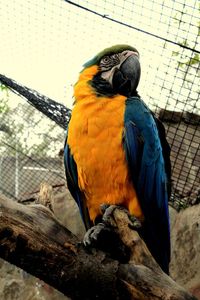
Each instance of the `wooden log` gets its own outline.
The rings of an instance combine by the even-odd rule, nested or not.
[[[191,300],[195,298],[172,280],[170,277],[163,273],[149,252],[146,246],[137,233],[137,232],[129,228],[129,220],[125,212],[119,209],[114,210],[113,219],[118,229],[121,239],[126,246],[130,247],[131,251],[130,261],[125,264],[110,258],[108,254],[102,252],[94,249],[90,251],[86,249],[80,241],[57,221],[52,213],[46,208],[40,205],[26,206],[0,196],[0,256],[11,263],[23,269],[33,275],[41,279],[73,299],[91,300],[92,299],[146,299],[181,300],[186,299]]]

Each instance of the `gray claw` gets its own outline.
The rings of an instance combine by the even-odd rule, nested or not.
[[[142,225],[139,219],[137,218],[133,215],[128,214],[130,215],[128,215],[130,222],[131,220],[131,224],[129,224],[129,228],[134,229],[132,230],[137,230],[142,227]]]
[[[83,242],[86,247],[89,246],[90,246],[96,242],[98,238],[99,234],[101,231],[101,230],[105,228],[105,225],[102,223],[98,223],[98,224],[89,229],[86,233],[83,239]]]
[[[103,222],[105,222],[107,224],[111,225],[112,227],[116,227],[116,225],[114,221],[113,216],[114,211],[116,208],[120,208],[119,206],[115,205],[111,205],[107,207],[105,211],[102,218]]]
[[[100,204],[100,208],[103,215],[104,214],[106,210],[107,210],[110,205],[109,204],[105,204],[105,203],[101,205]]]

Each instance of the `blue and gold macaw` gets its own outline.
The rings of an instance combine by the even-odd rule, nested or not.
[[[170,242],[168,204],[170,175],[169,147],[166,140],[164,127],[148,108],[137,93],[137,88],[141,73],[138,50],[128,45],[116,45],[102,51],[91,60],[85,64],[77,82],[74,87],[75,102],[68,128],[64,154],[64,160],[68,185],[70,191],[77,203],[86,228],[87,229],[94,225],[99,220],[102,213],[100,209],[101,204],[111,204],[123,206],[133,215],[139,219],[142,223],[141,235],[152,254],[163,270],[167,273],[170,259]]]

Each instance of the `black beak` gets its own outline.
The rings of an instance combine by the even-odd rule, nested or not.
[[[140,79],[141,69],[139,60],[137,56],[135,55],[131,55],[122,63],[119,69],[116,69],[115,74],[114,72],[112,84],[113,84],[113,89],[118,93],[127,96],[133,96],[136,92],[137,87]]]

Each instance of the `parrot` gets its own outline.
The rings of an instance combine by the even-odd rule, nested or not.
[[[100,208],[102,204],[113,205],[124,207],[128,212],[139,220],[142,225],[140,233],[153,257],[165,273],[169,274],[170,250],[170,232],[168,202],[171,190],[170,186],[171,180],[170,147],[167,141],[164,125],[160,121],[148,107],[138,93],[137,88],[140,80],[141,70],[139,51],[134,47],[124,44],[118,44],[105,49],[97,54],[92,59],[85,63],[77,81],[74,86],[74,104],[67,130],[64,148],[64,163],[67,182],[70,193],[77,203],[83,221],[87,230],[101,221],[102,213]]]

